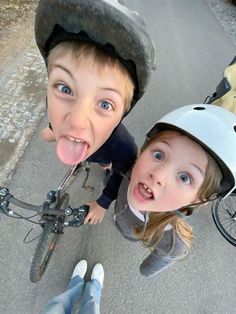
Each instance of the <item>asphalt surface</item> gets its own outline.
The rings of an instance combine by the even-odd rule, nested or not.
[[[112,205],[102,224],[66,231],[44,277],[37,285],[29,282],[29,272],[31,259],[36,243],[24,244],[22,239],[31,227],[30,223],[1,216],[1,262],[0,293],[0,313],[19,314],[39,313],[45,303],[53,296],[63,291],[67,285],[76,262],[85,257],[88,261],[91,269],[94,263],[100,261],[105,267],[105,279],[101,307],[101,314],[140,313],[148,314],[161,313],[175,314],[180,313],[217,313],[235,314],[236,269],[232,267],[235,256],[235,248],[226,242],[218,232],[212,220],[209,207],[199,210],[191,219],[195,237],[193,249],[188,258],[170,268],[158,276],[147,279],[140,276],[138,266],[147,255],[147,251],[139,244],[130,243],[122,238],[112,223]],[[125,119],[125,123],[134,135],[139,145],[143,142],[145,133],[154,122],[167,112],[182,105],[202,102],[206,95],[210,94],[221,79],[223,70],[234,56],[236,51],[233,37],[227,33],[214,14],[213,7],[209,7],[206,1],[182,0],[177,1],[163,0],[152,0],[146,1],[126,1],[127,6],[142,13],[157,48],[157,57],[158,71],[154,74],[146,93],[133,112]],[[37,133],[47,122],[46,118],[38,125],[44,111],[44,95],[40,93],[40,98],[34,102],[37,110],[32,107],[31,112],[38,111],[38,115],[29,129],[27,138],[28,146],[24,143],[22,150],[23,157],[10,169],[15,169],[11,180],[7,180],[11,191],[14,195],[26,201],[38,204],[42,202],[47,191],[57,186],[66,169],[57,161],[54,151],[54,145],[43,143]],[[77,206],[98,195],[102,187],[102,171],[95,165],[88,182],[96,187],[95,192],[86,193],[79,188],[80,181],[71,187],[71,206]],[[34,72],[39,83],[37,90],[41,90],[45,83],[41,75],[45,75],[40,65]],[[19,53],[18,66],[24,61],[23,55]],[[40,63],[40,58],[35,50],[34,58]],[[0,88],[9,83],[1,81]],[[1,154],[5,143],[1,142]],[[17,81],[23,81],[21,75]],[[236,10],[232,5],[230,10]],[[9,80],[14,71],[9,74]],[[23,130],[25,125],[18,128]],[[18,145],[19,139],[14,141]]]

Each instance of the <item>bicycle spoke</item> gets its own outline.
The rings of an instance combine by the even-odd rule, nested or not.
[[[226,200],[216,201],[212,208],[212,215],[215,223],[218,229],[227,241],[236,246],[236,220],[234,216],[235,216],[236,204],[236,195],[232,194],[232,195],[225,199]]]

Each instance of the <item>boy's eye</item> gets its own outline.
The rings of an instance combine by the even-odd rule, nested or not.
[[[71,92],[71,89],[67,86],[63,84],[58,84],[57,87],[58,91],[65,94],[69,94],[70,96]]]
[[[154,158],[160,161],[164,160],[165,156],[163,152],[159,151],[154,151],[153,154]]]
[[[186,173],[179,173],[179,177],[181,181],[185,184],[191,184],[192,180],[190,176]]]
[[[102,101],[100,104],[100,107],[105,110],[112,110],[113,106],[111,105],[112,104],[106,101]]]

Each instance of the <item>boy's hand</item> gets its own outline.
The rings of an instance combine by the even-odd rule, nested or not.
[[[89,212],[86,217],[84,223],[84,224],[88,223],[90,224],[94,224],[101,223],[104,217],[106,211],[107,210],[102,207],[95,201],[91,202],[86,204],[90,206]]]

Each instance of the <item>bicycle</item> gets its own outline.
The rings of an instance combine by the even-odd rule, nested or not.
[[[212,206],[211,211],[212,209],[212,216],[216,226],[225,239],[230,243],[235,246],[236,246],[236,191],[235,191],[229,196],[223,200],[218,199]]]
[[[13,196],[6,187],[0,187],[0,211],[9,217],[13,218],[24,219],[30,222],[41,225],[42,231],[41,235],[31,241],[38,239],[38,241],[33,256],[30,269],[30,278],[31,282],[36,283],[41,279],[45,272],[54,251],[59,238],[63,233],[63,229],[66,227],[81,227],[89,210],[89,205],[83,205],[78,208],[72,208],[69,204],[70,196],[66,191],[81,171],[86,171],[86,176],[82,184],[82,188],[92,191],[94,188],[86,184],[89,176],[90,168],[90,162],[85,161],[77,165],[71,166],[59,185],[56,190],[52,190],[47,193],[46,201],[38,206],[21,201]],[[33,216],[25,217],[19,214],[13,210],[11,204],[19,208],[37,212]],[[40,216],[39,221],[32,220],[35,216]],[[28,237],[30,232],[28,232],[24,240]]]
[[[213,203],[211,209],[213,220],[216,226],[225,239],[230,243],[236,247],[236,190],[234,190],[231,195],[224,199],[219,199]],[[216,88],[216,92],[209,96],[205,99],[205,103],[210,104],[216,104],[224,107],[235,113],[236,113],[236,78],[235,74],[236,66],[236,55],[225,70],[223,78]]]

